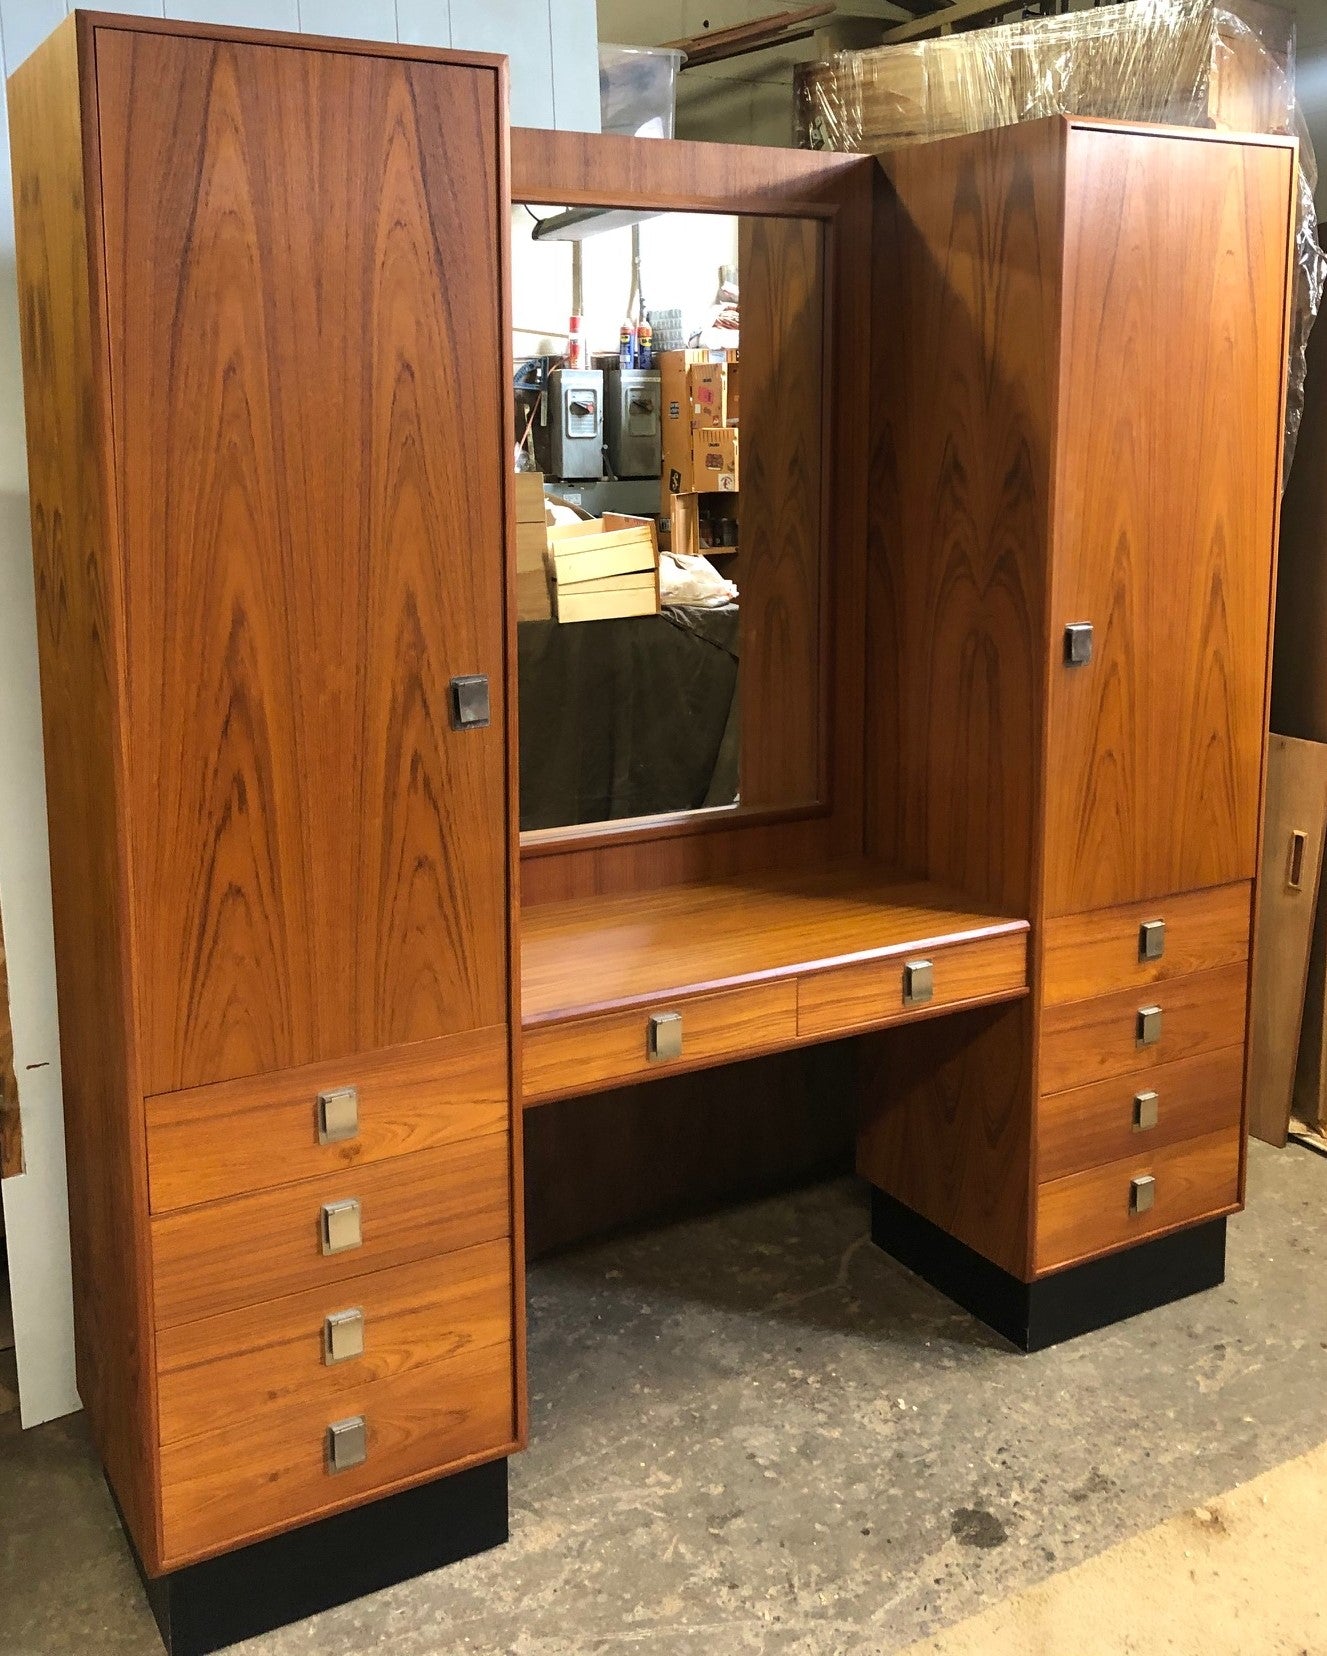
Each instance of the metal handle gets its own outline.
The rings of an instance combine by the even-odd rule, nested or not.
[[[1155,1045],[1160,1041],[1162,1028],[1162,1010],[1160,1006],[1154,1005],[1140,1008],[1137,1013],[1136,1028],[1136,1040],[1138,1045],[1143,1046]]]
[[[362,1356],[364,1351],[364,1313],[359,1307],[329,1314],[324,1320],[323,1357],[325,1366],[331,1366]]]
[[[650,1061],[663,1062],[680,1058],[683,1051],[683,1038],[682,1015],[679,1011],[649,1015],[647,1035],[647,1053]]]
[[[1088,622],[1070,623],[1065,627],[1064,638],[1064,661],[1067,666],[1080,666],[1090,664],[1093,654],[1093,625]]]
[[[320,1219],[322,1251],[325,1256],[360,1247],[362,1243],[362,1220],[360,1203],[357,1198],[322,1204]]]
[[[331,1474],[341,1473],[364,1463],[367,1458],[367,1428],[365,1416],[359,1415],[329,1424],[326,1435],[326,1469]]]
[[[450,683],[452,727],[459,730],[483,728],[490,724],[491,714],[489,683],[487,675],[470,674],[453,677]]]
[[[1161,919],[1142,922],[1139,929],[1139,960],[1143,962],[1157,961],[1163,957],[1165,942],[1165,922]]]
[[[1136,1132],[1147,1131],[1156,1127],[1159,1117],[1159,1097],[1155,1090],[1144,1090],[1135,1094],[1133,1100],[1132,1128]]]
[[[1154,1206],[1156,1181],[1153,1175],[1147,1174],[1132,1178],[1130,1185],[1130,1213],[1141,1214],[1150,1210]]]
[[[934,969],[932,960],[918,960],[905,963],[903,973],[903,1000],[905,1005],[917,1005],[932,1001],[934,990]]]
[[[1299,893],[1302,889],[1303,866],[1307,837],[1306,831],[1297,829],[1291,832],[1287,879],[1287,890]]]
[[[324,1145],[357,1137],[359,1129],[357,1089],[352,1086],[318,1093],[316,1110],[318,1142]]]

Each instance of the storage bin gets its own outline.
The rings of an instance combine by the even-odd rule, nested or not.
[[[602,43],[599,47],[600,88],[602,132],[632,136],[670,138],[674,135],[677,74],[686,54],[672,48],[651,48]]]

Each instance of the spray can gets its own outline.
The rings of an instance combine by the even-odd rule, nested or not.
[[[624,369],[631,369],[634,365],[635,347],[635,330],[634,325],[629,318],[621,326],[619,338],[619,366]]]
[[[650,369],[653,365],[653,331],[649,320],[643,320],[638,326],[636,332],[635,366],[640,369]]]

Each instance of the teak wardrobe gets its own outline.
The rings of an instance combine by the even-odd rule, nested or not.
[[[834,282],[825,360],[835,536],[826,575],[828,792],[819,811],[571,851],[523,875],[515,818],[506,60],[76,13],[10,82],[21,312],[68,1147],[80,1395],[168,1644],[199,1652],[504,1539],[507,1456],[525,1443],[521,1105],[655,1078],[654,1019],[681,1017],[677,1067],[708,1071],[718,1109],[731,1059],[853,1035],[859,1167],[875,1188],[875,1238],[1027,1348],[1221,1280],[1225,1219],[1242,1200],[1245,1003],[1261,802],[1295,148],[1293,142],[1055,120],[872,158],[748,152],[771,211],[822,213]],[[526,198],[724,207],[725,148],[541,135]]]

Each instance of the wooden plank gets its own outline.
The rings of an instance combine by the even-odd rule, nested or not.
[[[116,410],[124,530],[135,548],[127,594],[130,755],[139,933],[144,939],[139,1002],[146,1090],[167,1091],[502,1023],[506,1017],[506,846],[491,824],[505,820],[503,559],[507,474],[498,190],[498,72],[457,64],[105,29],[98,54]],[[448,679],[456,672],[487,672],[494,706],[488,729],[450,729]]]
[[[1115,1076],[1146,1071],[1175,1060],[1243,1041],[1248,983],[1248,965],[1239,963],[1142,989],[1131,988],[1091,1000],[1049,1007],[1042,1013],[1038,1079],[1043,1096]],[[1162,1007],[1161,1040],[1141,1047],[1137,1038],[1137,1014],[1144,1004]]]
[[[692,993],[868,959],[895,958],[957,942],[1013,934],[1021,947],[1028,922],[981,909],[934,886],[898,884],[869,866],[853,863],[805,874],[771,874],[746,882],[736,879],[675,886],[647,894],[616,894],[525,909],[522,922],[522,1017],[526,1027],[643,1004],[661,995]]]
[[[463,1248],[509,1235],[508,1134],[504,1132],[309,1180],[263,1193],[156,1217],[152,1222],[156,1323],[163,1328],[316,1288],[333,1289],[356,1275]],[[328,1255],[320,1247],[320,1211],[324,1204],[354,1199],[361,1207],[362,1245]]]
[[[128,890],[123,832],[124,806],[120,566],[108,481],[112,460],[98,166],[96,162],[90,24],[71,18],[17,70],[8,87],[15,193],[18,283],[63,1084],[78,1387],[95,1445],[146,1566],[159,1567],[146,1170],[130,990]]]
[[[334,1060],[256,1079],[245,1078],[146,1099],[151,1202],[156,1213],[262,1190],[319,1174],[338,1174],[415,1151],[435,1148],[501,1130],[507,1122],[509,1103],[507,1028],[497,1026],[381,1053]],[[316,1103],[318,1092],[347,1086],[357,1088],[359,1130],[351,1137],[322,1145],[317,1132]]]
[[[1327,744],[1274,735],[1270,736],[1258,931],[1253,967],[1250,1008],[1249,1132],[1280,1147],[1287,1139],[1300,1055],[1300,1039],[1327,829]]]
[[[1049,914],[1071,913],[1253,877],[1256,864],[1283,381],[1287,219],[1294,173],[1293,147],[1190,140],[1186,135],[1070,128],[1062,413],[1056,500],[1056,557],[1051,606],[1048,765],[1058,784],[1048,795],[1045,900]],[[1080,668],[1063,664],[1063,626],[1088,621],[1095,629],[1093,660]]]

